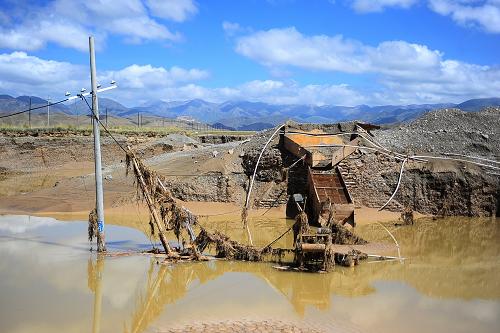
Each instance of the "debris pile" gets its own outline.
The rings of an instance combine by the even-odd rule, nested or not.
[[[229,238],[228,236],[216,231],[212,233],[201,227],[201,230],[194,242],[200,252],[202,252],[206,249],[215,245],[216,257],[238,260],[251,261],[263,261],[263,255],[271,253],[271,248],[269,247],[261,249],[251,246],[242,244]]]
[[[185,208],[179,205],[175,200],[169,190],[164,187],[162,182],[163,178],[153,170],[144,165],[142,161],[135,156],[133,152],[129,152],[126,156],[126,174],[128,175],[132,168],[135,176],[138,196],[145,199],[146,195],[152,199],[152,207],[159,211],[159,215],[166,231],[173,231],[179,241],[184,223],[192,225],[197,225],[197,217]],[[150,213],[150,224],[152,236],[155,233],[153,213]]]
[[[360,237],[356,235],[345,227],[337,223],[331,223],[332,237],[332,243],[336,244],[353,245],[361,245],[369,243]]]
[[[335,263],[336,263],[343,266],[350,267],[357,265],[358,265],[360,260],[364,260],[368,258],[367,254],[363,253],[360,251],[354,249],[347,253],[348,254],[336,253],[334,255],[334,259]]]
[[[88,239],[91,243],[93,240],[93,239],[97,237],[97,227],[98,229],[97,220],[97,213],[95,208],[89,213],[88,226]]]
[[[406,206],[401,215],[402,224],[405,225],[414,225],[414,214],[412,209],[410,206]]]

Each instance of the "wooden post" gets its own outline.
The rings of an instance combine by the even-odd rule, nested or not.
[[[155,207],[152,199],[150,196],[145,182],[141,171],[134,156],[132,160],[134,167],[139,177],[139,183],[143,191],[143,194],[145,198],[152,217],[157,227],[159,234],[160,240],[164,248],[167,255],[173,255],[174,253],[167,240],[165,236],[165,232],[163,227],[162,222]],[[130,151],[129,147],[126,148]]]

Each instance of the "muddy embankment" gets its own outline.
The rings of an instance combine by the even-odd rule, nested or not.
[[[379,143],[391,149],[410,154],[437,155],[461,159],[465,156],[478,157],[474,162],[484,163],[500,167],[500,108],[490,108],[477,112],[466,112],[456,109],[446,109],[433,111],[408,124],[395,127],[389,130],[375,132],[375,136]],[[466,163],[447,160],[428,163],[413,163],[405,172],[400,190],[395,199],[398,204],[408,204],[420,212],[441,215],[500,216],[500,170],[480,167]],[[380,173],[392,190],[397,181],[397,172],[393,169]],[[481,159],[493,160],[497,163],[488,163]],[[391,190],[384,189],[386,196]]]
[[[7,131],[0,134],[0,211],[14,213],[75,212],[88,212],[93,206],[93,187],[94,181],[93,166],[93,138],[86,133],[69,131]],[[230,186],[242,188],[241,182],[245,181],[239,161],[233,163],[232,158],[239,158],[234,149],[237,143],[217,145],[201,143],[195,138],[180,134],[173,134],[162,136],[154,136],[128,133],[113,135],[123,147],[130,146],[149,165],[167,175],[174,192],[180,199],[200,201],[217,201],[224,202],[234,200]],[[125,153],[104,132],[101,137],[105,196],[105,207],[112,208],[135,202],[135,192],[132,178],[125,175],[124,164]],[[237,185],[233,184],[238,175],[242,178]]]
[[[462,163],[448,162],[437,162],[421,163],[411,162],[406,165],[398,192],[386,209],[401,212],[404,206],[410,206],[413,210],[426,214],[440,215],[481,216],[498,216],[500,185],[498,176],[486,173],[476,167]],[[385,204],[396,187],[402,162],[379,154],[364,154],[359,152],[354,154],[340,164],[345,179],[356,204],[378,208]]]
[[[467,163],[448,160],[430,160],[426,163],[418,162],[406,163],[400,188],[393,201],[386,208],[392,211],[401,211],[406,205],[423,214],[473,216],[500,216],[500,172]],[[452,153],[490,159],[496,161],[500,160],[500,108],[489,108],[477,113],[468,113],[454,109],[448,109],[433,111],[411,123],[373,132],[373,139],[388,148],[403,154],[416,154],[442,156]],[[385,204],[392,194],[397,184],[401,166],[401,161],[367,149],[360,149],[340,163],[341,171],[356,205],[377,208]],[[288,176],[284,177],[284,170],[297,159],[280,147],[277,137],[263,156],[257,174],[257,185],[254,197],[256,205],[264,206],[285,203],[292,193],[305,193],[307,178],[307,169],[300,163],[288,171]],[[242,146],[243,153],[242,162],[245,173],[251,176],[260,151],[271,131],[257,134],[250,142]],[[339,128],[328,125],[309,125],[304,130],[318,128],[328,133]]]
[[[0,209],[11,211],[43,210],[47,211],[68,210],[91,210],[93,200],[93,143],[91,137],[72,133],[31,136],[2,133],[0,139]],[[258,132],[248,141],[230,141],[242,138],[219,137],[208,141],[225,143],[202,143],[203,139],[177,134],[160,137],[141,136],[129,134],[116,136],[123,145],[130,145],[148,166],[165,176],[169,188],[178,199],[186,201],[233,203],[239,208],[244,201],[245,192],[260,152],[273,131]],[[399,213],[406,204],[422,214],[481,216],[499,216],[500,186],[498,172],[459,162],[447,161],[429,161],[428,163],[410,162],[406,164],[400,189],[388,209]],[[487,158],[498,161],[500,157],[500,111],[496,108],[477,113],[465,113],[455,110],[444,110],[432,112],[412,123],[374,132],[374,139],[384,146],[402,153],[419,154],[456,153]],[[360,149],[340,164],[344,178],[356,205],[378,208],[388,200],[396,187],[402,161],[365,149]],[[306,193],[307,167],[301,162],[288,169],[298,158],[281,148],[279,135],[271,143],[261,159],[252,196],[253,207],[284,207],[294,193]],[[102,151],[105,181],[105,206],[113,207],[135,202],[135,192],[132,179],[125,177],[123,165],[124,153],[104,134]],[[330,132],[340,127],[309,125]]]

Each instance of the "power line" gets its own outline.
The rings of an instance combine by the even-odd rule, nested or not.
[[[128,152],[116,139],[107,128],[96,115],[94,112],[94,111],[87,101],[85,96],[81,95],[81,97],[85,102],[92,113],[92,115],[98,122],[108,134],[121,149],[127,154],[128,154]]]
[[[68,101],[68,98],[53,103],[49,103],[45,105],[28,109],[14,113],[6,115],[0,116],[0,119],[9,117],[24,113],[32,111],[38,109],[47,108],[47,106],[57,105],[58,104]]]

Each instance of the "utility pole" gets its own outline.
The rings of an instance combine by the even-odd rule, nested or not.
[[[137,115],[137,125],[139,129],[140,127],[140,112],[138,112]]]
[[[29,110],[28,117],[29,127],[31,130],[31,114],[32,100],[30,96],[29,101]]]
[[[89,38],[90,66],[91,75],[92,99],[93,124],[94,144],[95,170],[96,198],[96,206],[98,230],[97,233],[97,252],[106,252],[104,232],[104,214],[103,195],[102,172],[101,160],[100,141],[99,113],[98,106],[97,89],[96,66],[95,62],[94,39],[92,35]]]
[[[106,108],[105,111],[105,117],[106,115],[105,122],[107,128],[108,126],[108,108]]]
[[[79,118],[78,107],[76,105],[76,99],[74,103],[74,108],[76,112],[76,128],[79,128]]]
[[[47,102],[47,127],[50,127],[50,97],[48,97]]]

